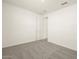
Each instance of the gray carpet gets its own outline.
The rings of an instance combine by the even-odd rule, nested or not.
[[[48,40],[39,40],[37,41],[36,41],[28,43],[15,46],[5,48],[4,47],[2,52],[3,54],[3,58],[1,59],[77,59],[77,52],[72,50],[58,45],[48,42],[46,41]]]

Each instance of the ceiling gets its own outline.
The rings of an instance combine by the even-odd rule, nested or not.
[[[68,6],[76,3],[76,0],[3,0],[3,2],[5,2],[16,5],[29,10],[39,14],[44,14],[55,11]]]

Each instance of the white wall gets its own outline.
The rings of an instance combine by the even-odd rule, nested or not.
[[[77,44],[76,40],[77,42],[76,35],[76,14],[77,16],[76,11],[77,11],[76,8],[77,8],[76,5],[77,4],[70,6],[59,10],[48,14],[44,16],[48,16],[48,41],[51,42],[55,43],[62,46],[75,50],[77,49],[76,45],[77,47],[76,43]]]
[[[2,41],[3,41],[2,43],[3,47],[6,47],[15,45],[25,43],[32,41],[41,39],[46,37],[46,33],[45,33],[47,30],[44,32],[43,26],[46,26],[46,23],[45,24],[45,25],[44,25],[42,16],[36,14],[29,11],[25,9],[23,9],[19,7],[9,4],[5,3],[3,3],[3,15],[2,13],[3,19],[2,18],[3,24],[3,34],[2,32],[3,37]],[[46,15],[43,16],[46,17],[48,16],[48,37],[48,41],[51,42],[55,43],[62,46],[75,50],[76,50],[76,5],[72,5],[72,6],[67,7],[54,12],[50,13]],[[47,28],[47,27],[44,27],[46,28]]]
[[[38,15],[29,11],[16,6],[10,4],[4,3],[3,4],[2,8],[3,6],[2,10],[3,8],[3,16],[2,14],[3,18],[2,16],[3,20],[2,18],[3,24],[3,34],[2,32],[3,36],[3,40],[2,38],[3,43],[3,45],[2,43],[3,47],[6,47],[15,45],[25,43],[36,40],[36,20],[39,20],[40,19],[40,15]]]

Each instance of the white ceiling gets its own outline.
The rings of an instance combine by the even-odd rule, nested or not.
[[[3,0],[3,2],[5,2],[16,5],[21,7],[32,11],[39,14],[44,14],[57,10],[65,7],[76,3],[76,0]],[[66,5],[61,5],[61,2],[63,4],[64,3]],[[67,1],[67,5],[66,3]]]

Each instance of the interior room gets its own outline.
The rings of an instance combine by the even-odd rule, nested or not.
[[[77,1],[75,0],[2,0],[2,59],[77,59]]]

